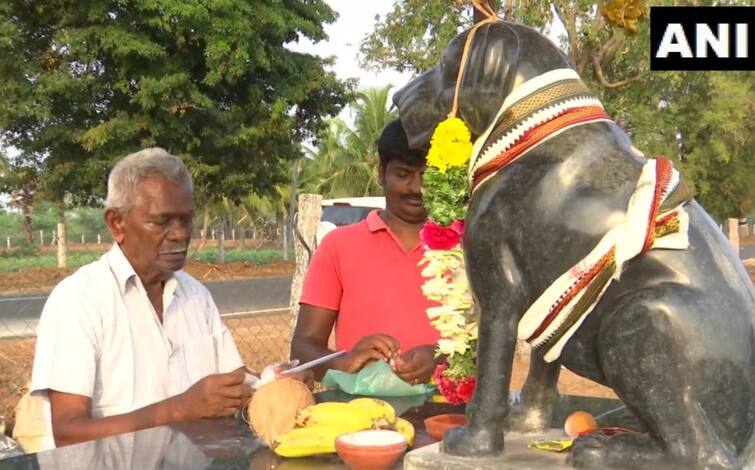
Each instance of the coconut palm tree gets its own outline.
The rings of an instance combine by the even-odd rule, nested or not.
[[[291,162],[281,162],[285,172],[291,176],[290,184],[276,184],[272,193],[263,195],[252,192],[231,208],[226,201],[209,206],[205,212],[205,226],[219,219],[232,221],[236,225],[256,230],[292,225],[291,214],[295,206],[291,201],[295,201],[298,192],[312,192],[322,194],[325,198],[381,195],[378,179],[378,170],[377,140],[386,124],[397,116],[397,111],[388,109],[388,98],[390,87],[367,89],[357,93],[355,102],[349,106],[349,113],[353,118],[353,126],[338,118],[327,121],[316,143],[316,149],[304,148],[305,157]],[[284,255],[288,255],[291,233],[287,228],[282,233],[284,240]]]
[[[343,119],[337,118],[329,120],[318,138],[316,149],[307,156],[312,160],[305,162],[301,186],[307,191],[319,193],[327,198],[340,197],[372,196],[382,194],[378,179],[378,164],[377,141],[384,126],[398,115],[396,109],[388,109],[388,98],[390,86],[380,88],[370,88],[357,93],[356,101],[348,108],[355,122],[351,128]]]

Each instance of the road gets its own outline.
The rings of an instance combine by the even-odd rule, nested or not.
[[[283,277],[257,278],[239,280],[207,282],[203,284],[210,290],[222,316],[229,317],[280,312],[285,310],[289,304],[292,278],[288,276]],[[34,294],[32,295],[23,295],[0,297],[0,338],[27,336],[34,334],[47,294]]]
[[[739,252],[740,256],[740,258],[744,260],[752,258],[755,258],[755,244],[752,245],[740,246]]]

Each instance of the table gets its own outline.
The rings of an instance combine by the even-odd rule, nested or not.
[[[339,470],[348,468],[334,455],[296,459],[286,459],[277,456],[254,437],[246,424],[231,418],[209,419],[175,425],[158,427],[8,459],[0,460],[0,470],[65,469],[132,469],[136,470],[161,469],[196,469],[293,470],[300,469],[323,470]],[[415,448],[435,442],[424,430],[423,420],[429,416],[445,413],[463,412],[463,407],[446,404],[427,403],[424,396],[400,398],[385,398],[396,407],[397,413],[414,424],[416,429]],[[577,409],[589,410],[596,415],[616,408],[620,403],[616,400],[564,396],[557,400],[554,415],[554,423],[562,423],[568,413]],[[339,392],[322,392],[317,395],[318,401],[346,401],[355,397]],[[609,421],[600,423],[605,426],[617,425]],[[515,394],[511,400],[518,400]],[[395,468],[401,468],[400,461]]]

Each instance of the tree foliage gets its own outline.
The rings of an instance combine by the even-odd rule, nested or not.
[[[29,158],[10,158],[0,153],[0,192],[8,194],[8,205],[19,210],[22,214],[24,237],[31,244],[33,236],[33,222],[32,215],[39,198],[38,189],[40,178],[38,172],[39,163]]]
[[[753,76],[747,73],[675,72],[650,72],[649,67],[649,3],[641,0],[558,0],[546,1],[524,0],[489,1],[502,18],[531,26],[546,34],[560,22],[566,33],[558,39],[559,45],[569,56],[576,70],[603,102],[608,112],[631,136],[636,146],[649,155],[665,155],[672,159],[693,182],[704,205],[717,218],[745,216],[752,206],[753,142],[752,122],[755,118],[752,102]],[[377,17],[375,30],[363,39],[360,48],[365,65],[421,72],[435,65],[443,49],[456,34],[473,24],[471,3],[454,0],[406,0],[395,4],[393,10],[383,17]],[[695,1],[657,0],[652,5],[712,5],[712,0]],[[716,5],[747,4],[746,0],[727,0]]]
[[[340,118],[330,120],[319,136],[317,142],[317,149],[312,153],[310,161],[305,160],[303,178],[303,186],[305,190],[316,192],[330,198],[341,197],[374,196],[383,194],[378,179],[378,171],[379,159],[377,149],[377,143],[384,127],[393,119],[397,118],[397,110],[388,108],[388,96],[390,87],[368,89],[358,93],[355,101],[348,107],[354,118],[353,128]]]
[[[755,75],[751,72],[718,72],[710,75],[709,89],[695,94],[706,98],[697,102],[689,100],[686,105],[692,108],[678,114],[687,118],[684,126],[680,126],[683,162],[683,167],[695,183],[699,199],[707,209],[721,220],[725,217],[742,217],[755,214],[755,124]]]
[[[0,0],[0,97],[5,105],[0,110],[0,127],[4,143],[21,149],[26,155],[42,157],[43,185],[59,198],[68,193],[84,203],[103,195],[105,178],[114,158],[143,147],[157,145],[185,157],[196,181],[198,195],[212,200],[225,196],[237,201],[252,188],[267,192],[284,177],[279,163],[298,157],[302,140],[313,137],[323,117],[339,111],[350,88],[324,69],[326,62],[319,57],[292,51],[285,46],[304,36],[315,41],[326,38],[322,24],[334,21],[335,13],[321,0],[270,0],[253,2],[238,0],[158,0],[75,2],[56,0]]]

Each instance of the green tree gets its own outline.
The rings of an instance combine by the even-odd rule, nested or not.
[[[0,156],[2,168],[0,172],[0,192],[7,193],[9,197],[8,204],[20,210],[23,222],[22,226],[26,241],[31,244],[33,240],[33,212],[38,199],[38,188],[40,180],[38,163],[28,158],[22,158],[10,159],[4,156]]]
[[[348,108],[354,119],[353,127],[349,126],[343,119],[336,118],[329,121],[317,140],[317,147],[310,155],[311,161],[305,161],[303,173],[303,186],[306,190],[319,193],[328,198],[381,195],[382,191],[378,179],[378,163],[377,142],[384,127],[397,116],[397,110],[388,108],[388,98],[390,87],[368,89],[358,93],[355,102]]]
[[[286,46],[303,37],[316,41],[326,38],[322,24],[334,21],[336,15],[323,0],[271,0],[250,2],[239,0],[183,0],[71,2],[59,0],[0,0],[0,97],[5,105],[0,110],[0,127],[3,142],[43,161],[42,184],[48,199],[62,203],[95,203],[104,195],[106,174],[115,158],[145,146],[158,145],[185,158],[196,181],[198,203],[218,201],[226,197],[236,202],[253,188],[266,193],[286,177],[278,162],[299,157],[301,141],[314,137],[323,116],[338,113],[350,88],[324,69],[327,62],[316,56],[292,51]]]
[[[718,218],[736,216],[751,207],[753,198],[751,189],[753,132],[746,126],[753,120],[752,108],[746,106],[751,75],[716,74],[703,72],[650,72],[649,67],[649,2],[637,0],[574,1],[502,0],[490,2],[502,18],[531,26],[545,33],[558,21],[564,25],[566,35],[560,38],[560,46],[569,56],[575,68],[591,89],[598,94],[610,115],[629,133],[637,147],[649,155],[665,155],[672,159],[694,183],[705,206]],[[383,17],[376,18],[375,30],[364,38],[360,48],[364,65],[420,72],[432,67],[452,37],[473,23],[473,10],[468,3],[451,0],[429,0],[425,2],[408,0],[395,3],[393,10]],[[672,0],[658,0],[652,5],[713,4],[711,0],[679,2]],[[747,5],[746,0],[728,0],[717,5]],[[707,132],[718,135],[709,140]]]
[[[698,103],[688,102],[690,109],[678,114],[688,118],[681,127],[680,142],[684,169],[694,182],[699,200],[713,216],[720,220],[730,217],[746,217],[754,209],[755,193],[755,109],[755,76],[750,72],[718,72],[710,74],[710,80],[703,107]]]

